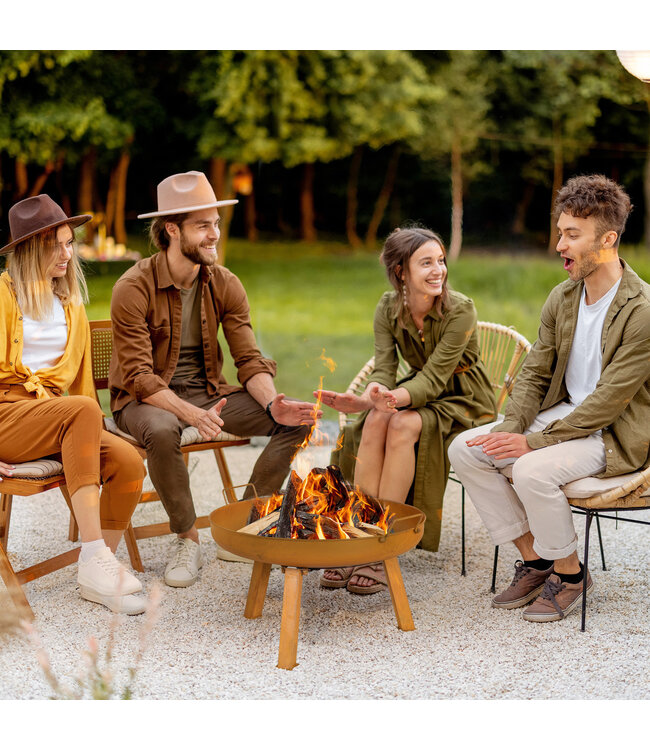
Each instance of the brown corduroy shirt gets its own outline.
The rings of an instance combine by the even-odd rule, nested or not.
[[[181,344],[182,304],[179,288],[174,285],[164,251],[138,262],[121,276],[113,290],[111,305],[113,332],[113,348],[109,376],[112,412],[118,411],[131,401],[140,401],[157,392],[167,388],[176,368]],[[216,337],[221,324],[242,386],[254,375],[260,373],[276,374],[276,362],[264,357],[258,349],[250,321],[250,309],[243,285],[233,273],[221,266],[208,267],[202,266],[198,275],[201,298],[201,331],[208,393],[225,395],[240,390],[239,386],[229,385],[223,375],[223,353]]]

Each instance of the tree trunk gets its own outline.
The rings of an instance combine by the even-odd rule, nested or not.
[[[362,243],[356,229],[358,204],[358,181],[363,152],[363,146],[357,146],[354,151],[350,164],[347,188],[346,231],[347,238],[350,245],[355,248],[360,247]]]
[[[644,166],[643,179],[643,187],[645,208],[644,219],[644,243],[647,249],[650,250],[650,149],[649,149]],[[646,85],[646,98],[650,115],[650,92]],[[649,145],[650,143],[650,132],[649,134]]]
[[[234,193],[232,187],[232,177],[233,165],[229,167],[227,161],[222,158],[212,158],[210,162],[209,175],[210,173],[210,180],[218,200],[227,200],[234,199]],[[221,265],[226,266],[226,255],[229,230],[233,213],[233,206],[226,206],[219,209],[221,219],[220,230],[220,238],[218,248],[218,258],[217,262]]]
[[[252,242],[258,241],[258,232],[256,224],[256,215],[255,192],[254,185],[251,193],[244,198],[244,216],[247,239]]]
[[[534,195],[535,186],[532,181],[527,181],[524,186],[520,199],[517,203],[514,217],[511,229],[512,234],[516,236],[521,236],[525,234],[526,230],[526,216]]]
[[[16,158],[15,165],[15,177],[14,200],[17,201],[23,198],[27,193],[29,186],[29,181],[27,167],[26,163],[19,158]]]
[[[105,226],[106,236],[112,236],[116,210],[116,205],[117,183],[118,179],[117,170],[117,165],[111,171],[106,201],[106,207],[104,220]]]
[[[83,155],[80,167],[79,186],[77,200],[78,209],[80,213],[94,213],[94,201],[96,170],[96,161],[97,153],[95,147],[90,147]],[[86,244],[92,245],[95,231],[95,221],[91,221],[84,225]]]
[[[45,166],[43,172],[37,177],[28,193],[27,197],[33,197],[40,194],[52,172],[54,171],[55,165],[53,161],[48,161]]]
[[[301,184],[300,198],[301,220],[301,238],[305,241],[315,241],[317,237],[314,221],[314,198],[313,194],[314,172],[314,163],[307,163],[303,165],[303,178]]]
[[[560,128],[558,124],[554,124],[553,147],[553,184],[551,198],[550,222],[549,235],[548,254],[555,255],[557,231],[556,222],[554,215],[554,206],[556,195],[562,186],[563,176],[563,147]]]
[[[127,177],[130,160],[130,155],[127,150],[123,150],[120,156],[117,167],[117,180],[115,197],[114,236],[117,244],[122,244],[126,245],[128,240],[125,223],[125,212],[127,185]]]
[[[452,203],[451,234],[449,250],[449,257],[450,261],[456,260],[460,254],[462,243],[463,201],[462,150],[459,141],[453,141],[451,153],[451,183]]]
[[[401,149],[399,145],[395,144],[390,157],[384,181],[375,205],[373,213],[366,232],[365,243],[367,247],[371,248],[375,246],[378,231],[392,194],[396,180],[399,158],[401,153]]]

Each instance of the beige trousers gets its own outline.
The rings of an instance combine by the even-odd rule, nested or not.
[[[577,550],[577,540],[570,507],[561,486],[574,480],[599,473],[604,470],[606,464],[604,443],[601,436],[596,434],[535,450],[517,459],[496,460],[484,453],[481,446],[467,447],[466,440],[489,432],[496,422],[460,434],[451,444],[449,450],[450,462],[473,502],[495,545],[511,541],[530,531],[535,538],[534,549],[542,558],[551,560],[564,558]],[[540,431],[559,416],[557,406],[539,413],[524,434]],[[512,484],[498,470],[512,463]]]

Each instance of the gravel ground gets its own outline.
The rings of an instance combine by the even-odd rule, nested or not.
[[[297,667],[291,671],[276,669],[284,576],[279,568],[272,569],[263,615],[255,621],[243,617],[251,565],[220,560],[209,530],[201,530],[204,565],[198,584],[184,590],[163,587],[157,622],[147,638],[134,689],[136,699],[523,699],[647,699],[650,695],[648,664],[650,616],[647,606],[650,562],[647,527],[602,521],[608,570],[603,573],[597,562],[597,539],[592,543],[594,588],[589,600],[586,634],[579,631],[579,612],[558,623],[542,624],[523,622],[520,610],[504,611],[491,608],[489,589],[493,548],[471,504],[467,508],[468,576],[460,577],[460,493],[458,485],[450,482],[445,499],[442,541],[437,554],[415,549],[399,558],[416,627],[412,632],[398,631],[388,592],[365,598],[319,587],[317,571],[304,576]],[[95,637],[102,654],[114,630],[112,671],[117,688],[126,684],[129,669],[136,660],[144,617],[113,617],[105,608],[80,599],[76,590],[76,568],[69,567],[26,585],[26,592],[37,617],[36,625],[56,675],[69,686],[81,668],[89,637]],[[68,514],[58,491],[15,500],[9,545],[11,562],[22,567],[71,547],[66,540]],[[51,695],[32,646],[22,635],[0,638],[0,699],[44,699]],[[221,486],[211,453],[191,454],[192,480],[198,511],[205,514],[221,503]],[[139,542],[146,573],[140,575],[147,592],[163,577],[168,536]],[[228,459],[235,483],[244,483],[262,446],[228,449]],[[503,548],[497,586],[501,588],[510,581],[516,550]],[[160,505],[138,507],[136,522],[165,519]],[[329,449],[313,447],[304,452],[311,466],[328,464]],[[129,562],[123,544],[117,556]],[[645,511],[632,517],[650,519]],[[576,519],[581,539],[582,518]]]

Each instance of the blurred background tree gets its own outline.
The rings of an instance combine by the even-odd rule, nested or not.
[[[635,205],[625,239],[650,244],[650,98],[648,87],[625,72],[612,51],[465,51],[414,53],[403,51],[0,51],[0,212],[25,195],[47,191],[69,211],[92,211],[119,243],[145,234],[136,214],[155,208],[157,181],[172,173],[197,168],[208,173],[220,198],[239,195],[243,202],[233,211],[224,211],[224,234],[256,240],[343,240],[351,248],[376,248],[376,241],[401,222],[418,221],[438,230],[449,243],[450,258],[456,258],[463,247],[516,252],[552,248],[556,237],[548,212],[558,186],[573,173],[601,172],[625,184]]]

